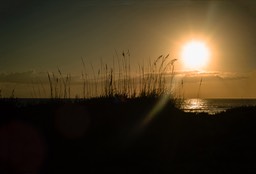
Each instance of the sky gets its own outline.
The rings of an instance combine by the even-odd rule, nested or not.
[[[176,83],[183,81],[183,94],[189,98],[197,97],[200,80],[203,79],[200,88],[200,97],[205,98],[256,98],[256,92],[256,42],[256,1],[252,0],[76,0],[72,1],[64,0],[47,0],[43,1],[21,0],[0,0],[0,87],[2,96],[10,96],[14,88],[16,97],[27,97],[44,96],[38,94],[40,90],[31,94],[34,83],[47,83],[47,72],[58,72],[58,68],[64,73],[70,73],[76,85],[73,89],[74,96],[78,93],[79,83],[83,69],[82,58],[88,68],[92,66],[97,70],[102,63],[112,64],[113,60],[121,57],[123,51],[130,53],[131,66],[137,68],[139,64],[143,64],[149,60],[153,60],[162,55],[170,54],[169,58],[175,58]],[[184,44],[193,39],[200,40],[206,43],[211,53],[208,65],[203,69],[185,69],[180,56],[181,49]],[[49,91],[45,85],[45,90]],[[44,93],[42,88],[40,93]]]

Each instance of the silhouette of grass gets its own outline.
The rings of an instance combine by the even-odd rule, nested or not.
[[[96,71],[92,63],[88,63],[84,58],[81,58],[82,65],[83,69],[81,73],[82,85],[82,99],[99,98],[117,97],[124,98],[147,97],[158,97],[166,95],[173,97],[173,79],[175,74],[174,71],[174,64],[177,59],[173,59],[169,58],[169,54],[166,56],[161,55],[152,63],[149,61],[147,68],[143,65],[139,65],[138,75],[131,72],[130,57],[130,51],[125,52],[123,51],[120,58],[116,52],[117,58],[113,58],[113,62],[112,66],[105,64],[101,61],[100,68]],[[50,94],[50,98],[55,99],[63,99],[70,98],[71,79],[71,75],[67,73],[66,78],[58,67],[58,73],[47,73],[49,85]],[[92,75],[88,74],[88,69],[91,69]],[[169,79],[167,82],[167,78]]]
[[[87,61],[83,58],[81,58],[82,70],[81,75],[81,93],[77,89],[72,90],[72,87],[80,82],[76,81],[72,84],[71,74],[67,73],[68,74],[63,73],[60,68],[57,68],[57,72],[47,72],[48,84],[44,84],[40,79],[31,80],[31,84],[28,86],[32,87],[30,94],[31,94],[32,98],[40,98],[63,99],[77,98],[83,99],[117,97],[124,98],[149,97],[159,97],[165,95],[169,95],[172,99],[174,96],[173,85],[173,79],[175,75],[174,70],[174,66],[176,59],[170,58],[169,54],[165,56],[161,55],[152,62],[149,60],[148,65],[139,65],[137,72],[131,66],[131,59],[129,49],[128,51],[124,51],[119,55],[116,51],[116,57],[113,57],[112,65],[106,64],[101,60],[100,62],[100,66],[97,70],[93,65],[93,64]],[[15,91],[14,89],[8,97],[15,97]],[[4,98],[2,90],[0,91],[0,96]],[[46,85],[48,85],[48,91],[47,90]]]
[[[53,98],[57,99],[64,98],[62,99],[70,98],[70,90],[71,80],[71,76],[72,75],[68,74],[64,77],[60,69],[58,69],[58,76],[57,76],[53,73],[50,74],[49,71],[47,74],[49,83],[50,93],[50,98],[55,99]]]
[[[122,57],[117,59],[118,65],[118,71],[116,72],[115,62],[113,59],[113,66],[109,67],[106,63],[104,70],[104,74],[102,76],[101,72],[103,72],[102,69],[98,71],[98,76],[103,82],[100,88],[104,92],[94,93],[94,97],[116,97],[131,98],[138,97],[153,96],[158,97],[162,95],[168,95],[172,94],[172,82],[174,75],[174,63],[177,59],[168,60],[168,55],[164,57],[163,55],[158,57],[154,62],[152,66],[149,62],[149,66],[147,68],[147,73],[144,66],[139,66],[139,73],[136,77],[131,75],[130,59],[130,54],[128,51],[127,53],[123,52]],[[171,75],[171,79],[169,82],[169,86],[167,85],[166,78],[167,73],[170,77]],[[100,80],[94,80],[98,85]],[[85,89],[82,90],[85,91]]]

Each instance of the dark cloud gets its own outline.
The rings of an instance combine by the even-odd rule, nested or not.
[[[203,81],[221,81],[240,80],[247,79],[253,75],[252,73],[242,73],[228,72],[210,71],[200,72],[202,71],[183,71],[185,72],[180,72],[176,73],[176,79],[182,79],[187,82],[191,82],[192,83],[200,81],[200,79],[203,79]]]
[[[48,72],[38,72],[31,70],[30,71],[20,72],[4,73],[0,73],[0,83],[7,83],[26,84],[48,84],[49,82],[48,76]],[[61,79],[61,78],[65,79],[67,76],[67,74],[62,72],[62,75],[60,75],[58,71],[54,72],[49,72],[49,74],[52,80],[57,79],[55,78]],[[81,84],[82,82],[82,77],[79,75],[75,75],[69,74],[73,85],[76,84]]]
[[[32,71],[21,72],[5,73],[1,73],[0,76],[0,82],[5,83],[28,83],[42,81],[46,81],[46,73],[39,72],[38,74],[37,72],[30,70]]]

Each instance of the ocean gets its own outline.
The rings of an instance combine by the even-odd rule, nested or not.
[[[213,115],[227,110],[232,108],[246,106],[256,106],[256,99],[184,99],[179,103],[178,107],[186,112],[201,113],[203,112],[208,113]],[[50,99],[15,99],[15,101],[16,105],[21,106],[26,106],[29,104],[39,104],[52,102],[52,100]],[[74,102],[78,100],[76,99],[61,99],[61,101],[69,101]]]
[[[186,112],[193,112],[197,113],[204,112],[211,114],[214,114],[222,112],[232,108],[246,106],[256,106],[256,99],[185,99],[182,103],[181,101],[180,108],[182,109]]]

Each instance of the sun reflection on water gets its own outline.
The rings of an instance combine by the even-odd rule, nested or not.
[[[193,110],[197,109],[201,109],[201,107],[203,104],[204,103],[203,100],[199,99],[191,99],[186,101],[187,103],[186,104],[187,108],[184,109],[193,109]]]
[[[207,108],[207,101],[203,99],[189,99],[185,100],[182,106],[182,109],[186,112],[209,112],[209,108]]]
[[[207,113],[211,115],[214,115],[219,113],[224,112],[228,109],[236,107],[249,106],[256,106],[256,100],[236,99],[185,99],[180,103],[180,107],[184,112],[203,113],[201,112]]]

